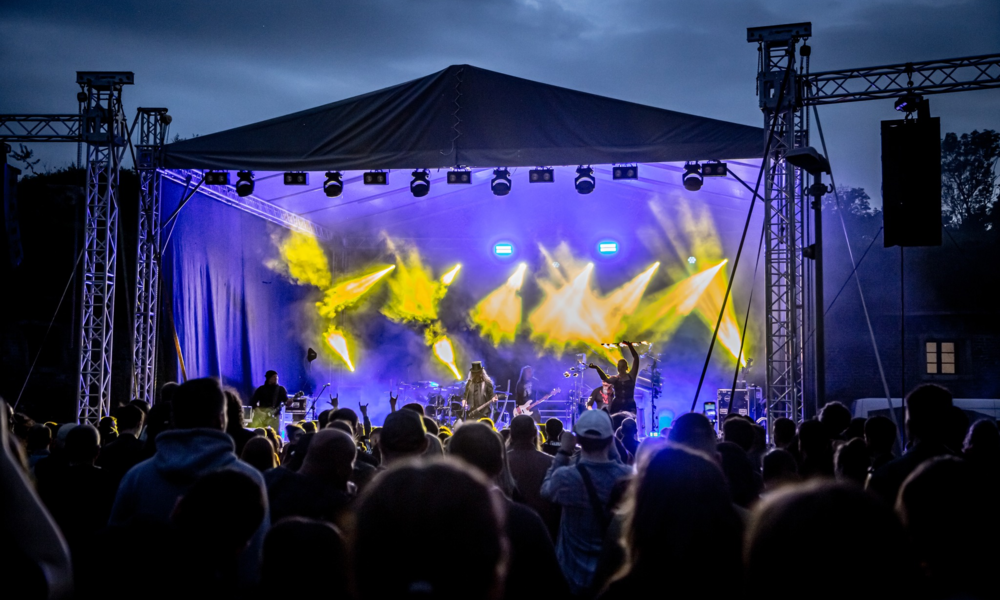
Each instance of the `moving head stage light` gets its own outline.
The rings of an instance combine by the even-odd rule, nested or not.
[[[236,186],[235,185],[238,196],[245,197],[252,194],[255,186],[253,176],[254,178],[253,172],[244,170],[237,173],[238,179]]]
[[[325,176],[326,179],[323,185],[323,189],[326,196],[331,198],[340,196],[343,191],[343,187],[342,176],[340,172],[327,172]]]
[[[423,197],[428,194],[430,189],[429,172],[428,170],[416,170],[411,173],[413,178],[410,183],[410,188],[411,192],[414,197]]]
[[[703,184],[703,177],[701,171],[701,166],[696,162],[687,162],[684,167],[685,171],[682,177],[683,184],[686,189],[690,191],[696,191],[700,190]]]
[[[577,175],[574,184],[578,193],[583,194],[590,194],[595,188],[596,184],[596,180],[593,169],[589,166],[579,166],[576,171]]]
[[[494,170],[494,176],[491,182],[491,189],[494,195],[499,196],[506,196],[510,191],[512,186],[509,169],[503,168],[499,168]]]

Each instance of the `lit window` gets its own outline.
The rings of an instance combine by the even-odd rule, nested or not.
[[[925,345],[926,357],[926,373],[931,374],[941,374],[950,375],[956,373],[956,362],[955,343],[951,342],[927,342]]]

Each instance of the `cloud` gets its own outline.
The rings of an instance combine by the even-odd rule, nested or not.
[[[175,117],[171,132],[183,136],[209,133],[327,103],[429,74],[452,64],[465,63],[571,88],[690,113],[754,125],[762,124],[755,94],[756,48],[745,41],[745,27],[808,20],[814,23],[813,71],[996,52],[1000,31],[1000,4],[993,0],[844,0],[837,2],[710,0],[697,3],[655,0],[503,0],[484,2],[448,0],[341,2],[264,1],[70,2],[48,1],[6,3],[0,11],[0,75],[4,83],[0,113],[74,112],[74,70],[135,70],[137,84],[125,92],[126,107],[167,106]],[[821,113],[839,182],[865,186],[876,200],[880,183],[878,120],[896,118],[887,101],[824,109]],[[944,117],[944,130],[1000,129],[1000,113],[994,110],[998,91],[933,98],[931,111]],[[44,148],[44,155],[75,157],[75,148]]]

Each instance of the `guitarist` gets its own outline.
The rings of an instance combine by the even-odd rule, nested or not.
[[[520,371],[519,378],[516,384],[514,397],[517,407],[522,407],[526,404],[535,400],[535,396],[533,370],[532,366],[524,366]]]
[[[478,416],[483,416],[478,414],[489,409],[477,410],[494,400],[494,383],[485,370],[480,360],[472,363],[466,383],[463,398],[463,407],[470,416],[474,413]]]
[[[514,398],[516,402],[516,407],[514,411],[514,415],[527,414],[533,417],[536,423],[541,423],[540,414],[538,410],[532,410],[536,405],[549,398],[560,391],[557,387],[541,399],[537,399],[537,391],[534,387],[533,368],[530,366],[524,366],[521,370],[515,390]]]
[[[253,417],[250,426],[254,428],[271,426],[277,431],[280,427],[278,416],[281,408],[289,398],[286,389],[278,383],[278,372],[269,369],[265,374],[265,383],[254,391],[249,404],[253,409]]]

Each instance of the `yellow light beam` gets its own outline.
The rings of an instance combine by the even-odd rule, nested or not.
[[[333,329],[327,331],[326,342],[345,363],[350,371],[354,372],[355,369],[350,358],[347,341],[343,334]]]
[[[461,264],[457,264],[455,267],[446,273],[441,277],[441,281],[443,285],[448,286],[452,284],[462,266]]]
[[[388,300],[381,308],[381,312],[392,321],[407,323],[429,323],[438,319],[438,304],[446,288],[434,277],[429,268],[424,266],[417,251],[411,250],[405,254],[397,253],[396,273],[388,282],[390,293]]]
[[[518,296],[518,292],[522,286],[527,265],[522,262],[504,284],[489,294],[470,311],[470,317],[475,324],[479,326],[481,335],[488,338],[496,345],[505,342],[513,342],[515,338],[522,319],[522,302]]]
[[[726,282],[724,276],[712,280],[704,293],[698,298],[694,311],[710,330],[714,330],[725,294]],[[726,305],[719,328],[718,339],[721,345],[729,351],[735,359],[740,350],[740,333],[732,298]],[[745,356],[739,356],[740,363],[745,365]]]
[[[634,314],[628,318],[628,331],[631,336],[652,338],[662,343],[670,339],[681,323],[695,308],[698,301],[726,263],[725,259],[722,262],[682,279],[669,287],[653,294],[644,300]]]
[[[457,380],[461,381],[463,378],[456,367],[454,350],[450,341],[447,337],[442,337],[433,344],[433,351],[436,357],[449,368]]]
[[[322,301],[317,304],[319,315],[328,318],[332,318],[342,309],[354,304],[384,276],[395,269],[395,264],[376,272],[343,281],[326,290]]]

